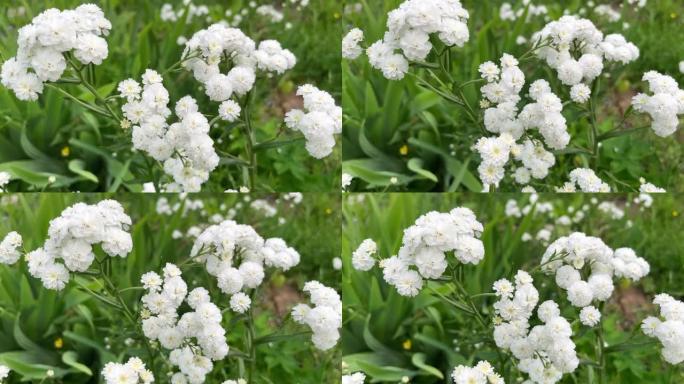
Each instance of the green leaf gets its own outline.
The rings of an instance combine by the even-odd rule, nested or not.
[[[443,374],[436,368],[427,364],[426,363],[426,355],[423,353],[413,353],[411,360],[414,365],[429,374],[437,377],[440,379],[444,379]]]
[[[83,364],[78,362],[78,354],[74,351],[66,351],[62,356],[62,361],[67,365],[72,367],[78,371],[82,372],[89,376],[92,376],[92,372],[90,368]]]
[[[42,347],[35,343],[25,335],[20,326],[21,320],[21,316],[22,315],[18,314],[15,320],[13,332],[14,338],[18,345],[22,347],[26,351],[32,352],[41,358],[45,362],[53,362],[56,357],[54,353]]]
[[[434,182],[438,182],[437,176],[433,173],[423,168],[424,163],[422,159],[418,158],[411,158],[407,164],[408,169],[425,178],[430,180]]]
[[[84,161],[80,159],[72,159],[68,164],[68,169],[74,173],[82,177],[87,180],[97,183],[99,182],[98,178],[92,173],[86,170],[85,167],[86,165]]]

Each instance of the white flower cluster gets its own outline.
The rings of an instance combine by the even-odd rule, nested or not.
[[[446,252],[452,252],[458,261],[465,264],[477,264],[484,258],[484,246],[479,237],[484,227],[469,208],[457,207],[447,213],[433,211],[420,216],[413,225],[404,230],[402,245],[397,255],[383,260],[378,264],[383,270],[384,279],[391,285],[395,287],[400,295],[412,297],[417,295],[423,286],[423,278],[432,279],[441,277],[448,265],[446,257]],[[355,269],[366,270],[371,268],[374,262],[370,255],[377,250],[375,243],[368,239],[354,253],[352,262]],[[410,268],[414,265],[417,270]]]
[[[167,191],[197,192],[201,190],[201,185],[208,180],[210,172],[218,166],[219,158],[213,147],[214,142],[209,135],[210,126],[205,116],[199,112],[197,102],[190,96],[183,97],[176,103],[175,112],[180,121],[169,125],[166,120],[171,114],[168,104],[170,95],[162,83],[163,79],[156,71],[148,69],[142,77],[143,88],[133,79],[123,80],[118,87],[119,93],[128,100],[122,107],[125,116],[134,125],[132,129],[132,140],[134,148],[144,151],[157,161],[163,162],[164,171],[173,178],[173,182],[166,186]]]
[[[651,316],[647,317],[643,322],[641,326],[642,330],[647,336],[657,338],[663,346],[661,353],[664,359],[671,364],[678,364],[684,361],[684,302],[675,299],[671,296],[667,294],[660,294],[655,296],[653,303],[659,306],[660,311],[660,315],[664,320]]]
[[[360,372],[358,372],[348,375],[343,375],[342,378],[341,384],[363,384],[365,381],[366,375]]]
[[[452,372],[451,376],[454,381],[454,384],[470,384],[474,383],[479,384],[504,384],[504,379],[497,373],[495,371],[491,364],[487,361],[479,361],[474,367],[470,367],[462,365],[456,366]]]
[[[11,175],[8,172],[0,171],[0,192],[4,192],[4,187],[9,183],[11,179]]]
[[[529,321],[539,300],[539,294],[533,284],[533,279],[527,272],[518,271],[515,277],[515,284],[506,279],[501,279],[495,282],[493,288],[499,299],[494,305],[495,311],[499,318],[498,323],[494,328],[494,339],[497,346],[505,350],[510,350],[515,357],[519,360],[517,368],[521,371],[527,373],[531,381],[535,383],[555,383],[561,380],[563,374],[573,372],[580,363],[575,350],[575,345],[571,339],[572,331],[571,325],[565,318],[561,317],[558,305],[550,300],[543,303],[537,308],[537,316],[543,324],[535,326],[530,329]]]
[[[63,54],[72,51],[74,57],[84,64],[100,64],[108,55],[107,42],[100,36],[106,36],[111,28],[111,23],[106,19],[102,10],[94,4],[83,4],[75,9],[62,11],[52,8],[41,13],[33,19],[32,23],[19,29],[17,44],[18,48],[16,57],[12,57],[3,64],[0,78],[2,85],[11,89],[20,100],[37,100],[38,95],[42,93],[45,82],[54,82],[60,79],[68,64]]]
[[[152,372],[146,369],[145,365],[141,359],[137,357],[132,357],[124,364],[109,362],[103,368],[101,373],[104,378],[106,384],[119,384],[123,383],[130,384],[149,384],[155,381]]]
[[[377,252],[377,244],[371,239],[365,239],[353,253],[352,256],[352,264],[354,269],[361,271],[367,271],[371,269],[375,264],[375,259],[371,256]]]
[[[577,191],[577,186],[582,192],[593,193],[607,193],[611,191],[611,189],[609,185],[601,180],[594,172],[594,171],[588,168],[576,168],[570,172],[569,177],[570,181],[565,183],[562,187],[556,189],[557,192],[568,193],[573,193]]]
[[[76,272],[84,272],[89,268],[95,258],[92,247],[97,244],[101,245],[102,250],[109,256],[125,257],[132,249],[132,237],[127,231],[132,219],[124,212],[122,205],[113,200],[104,200],[94,205],[90,205],[83,203],[78,203],[64,210],[59,217],[50,221],[48,231],[48,237],[43,246],[27,254],[25,258],[28,264],[28,270],[31,275],[40,279],[47,289],[59,290],[63,289],[69,280],[69,271]],[[63,264],[57,261],[63,260]]]
[[[11,265],[18,261],[21,256],[21,250],[19,249],[22,245],[22,239],[21,235],[14,231],[12,231],[6,235],[0,244],[0,264],[6,264]]]
[[[521,162],[523,166],[516,169],[514,176],[517,183],[528,184],[531,178],[542,179],[548,175],[548,171],[555,163],[555,158],[552,153],[546,151],[541,143],[526,139],[521,145],[515,142],[523,136],[526,130],[538,129],[546,145],[554,149],[564,149],[570,140],[565,119],[561,113],[563,108],[561,100],[552,92],[549,84],[544,80],[538,80],[531,84],[529,94],[534,103],[527,104],[519,114],[517,104],[521,99],[519,95],[525,83],[525,76],[518,66],[518,60],[505,53],[501,59],[501,68],[492,62],[485,62],[479,66],[480,75],[488,82],[481,89],[486,104],[495,104],[484,111],[484,128],[493,133],[499,133],[500,137],[483,137],[473,146],[483,160],[478,169],[480,178],[485,186],[498,185],[504,176],[504,169],[511,157]]]
[[[334,347],[340,337],[339,329],[342,327],[342,304],[340,296],[334,289],[325,286],[317,281],[308,281],[304,286],[303,290],[309,294],[313,308],[306,304],[301,303],[295,306],[292,310],[292,316],[294,321],[300,324],[309,326],[313,332],[312,341],[316,347],[321,350],[327,350]]]
[[[547,44],[538,50],[537,55],[551,67],[556,70],[560,81],[564,84],[570,86],[577,86],[584,82],[588,85],[601,74],[604,68],[604,59],[610,62],[619,62],[626,64],[635,60],[639,57],[639,50],[634,44],[627,42],[621,34],[611,34],[606,36],[589,20],[573,16],[563,16],[559,20],[548,23],[540,32],[535,33],[533,40],[545,42]],[[584,92],[589,89],[583,87]]]
[[[387,29],[383,39],[374,43],[366,50],[371,66],[382,71],[386,78],[392,80],[401,80],[408,70],[409,61],[417,62],[424,61],[432,49],[430,34],[437,34],[439,39],[447,46],[455,46],[462,47],[470,37],[467,23],[469,16],[468,11],[463,8],[459,0],[406,0],[399,7],[388,14]],[[395,53],[398,49],[402,53]]]
[[[257,47],[255,42],[238,29],[226,27],[222,24],[214,24],[206,29],[196,32],[186,44],[183,66],[192,71],[195,79],[204,85],[207,96],[213,101],[227,103],[233,95],[244,96],[253,88],[255,82],[257,70],[272,73],[282,74],[296,65],[296,58],[290,51],[281,47],[280,43],[274,40],[264,40]],[[219,66],[224,57],[231,61],[232,66],[227,74],[221,74]],[[229,103],[234,108],[236,104]]]
[[[632,100],[632,106],[636,112],[647,113],[652,119],[652,130],[659,136],[666,137],[671,135],[678,130],[679,122],[679,115],[684,114],[684,90],[680,89],[676,80],[670,76],[661,74],[655,71],[650,71],[644,74],[643,80],[649,83],[649,88],[653,95],[642,93],[637,94]]]
[[[358,28],[354,28],[345,35],[342,41],[342,57],[348,59],[352,60],[358,58],[363,52],[363,48],[359,45],[364,39],[364,34],[362,30]]]
[[[252,303],[248,296],[240,291],[255,288],[261,284],[265,276],[265,267],[273,267],[286,271],[299,264],[300,256],[296,250],[288,246],[284,240],[279,238],[272,238],[265,240],[249,225],[239,224],[231,220],[227,220],[218,224],[209,226],[198,235],[191,250],[191,257],[205,264],[208,273],[217,278],[218,286],[225,294],[231,295],[231,308],[235,311],[241,313],[246,311]]]
[[[335,139],[334,135],[342,133],[342,111],[341,107],[337,106],[334,99],[329,93],[325,92],[310,84],[308,84],[298,87],[297,94],[303,98],[304,110],[298,109],[293,109],[287,112],[285,119],[285,123],[289,129],[302,132],[306,140],[306,148],[310,155],[318,159],[321,159],[331,154],[335,143]]]
[[[567,236],[561,237],[548,246],[541,260],[542,270],[548,274],[555,274],[555,280],[558,286],[567,291],[568,299],[572,305],[580,308],[588,306],[595,300],[600,301],[607,301],[614,291],[613,276],[637,281],[648,274],[650,269],[649,264],[642,258],[637,256],[631,248],[619,248],[614,251],[599,238],[585,235],[584,233],[575,232]],[[587,267],[591,270],[587,280],[583,280],[580,271]]]
[[[159,341],[162,347],[171,351],[169,355],[169,362],[180,369],[170,380],[175,384],[204,384],[206,375],[213,369],[213,361],[223,360],[227,355],[229,348],[226,342],[225,331],[221,325],[222,317],[221,310],[211,302],[208,291],[200,286],[188,293],[187,285],[181,276],[181,271],[175,264],[167,263],[163,270],[163,278],[154,272],[147,272],[140,279],[147,292],[141,299],[143,306],[142,330],[147,338]],[[193,311],[179,314],[178,310],[184,300]]]

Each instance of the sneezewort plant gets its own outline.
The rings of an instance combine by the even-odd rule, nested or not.
[[[353,28],[342,41],[343,57],[355,60],[365,51],[371,67],[382,71],[384,77],[392,81],[401,80],[407,75],[420,87],[431,92],[462,110],[470,124],[482,133],[481,139],[467,139],[483,160],[478,170],[485,191],[495,191],[506,176],[505,168],[509,166],[514,173],[510,179],[527,192],[549,187],[542,180],[549,174],[548,169],[554,165],[556,156],[570,155],[580,157],[583,166],[605,174],[622,186],[635,187],[615,179],[601,162],[600,149],[602,141],[642,131],[649,126],[636,126],[630,119],[635,109],[651,114],[654,121],[651,126],[658,136],[671,135],[678,127],[678,115],[684,111],[684,93],[672,78],[651,71],[643,77],[654,89],[653,96],[640,94],[610,131],[601,132],[598,116],[601,77],[605,68],[614,69],[613,63],[627,64],[639,58],[639,49],[619,34],[604,35],[591,21],[568,15],[551,22],[532,36],[530,49],[517,58],[504,53],[500,68],[491,62],[483,62],[479,68],[483,79],[459,80],[454,71],[454,48],[463,47],[470,36],[466,24],[469,16],[458,1],[435,1],[427,3],[406,0],[387,15],[387,30],[382,40],[363,46],[363,30]],[[533,102],[520,109],[518,104],[527,96],[521,93],[525,80],[517,65],[527,68],[533,62],[543,61],[556,72],[557,79],[539,79],[531,84],[529,92]],[[586,118],[587,147],[579,146],[576,139],[571,146],[567,122],[561,111],[574,108],[580,118]],[[467,86],[487,82],[481,89],[482,99],[477,106],[466,96]],[[446,18],[456,17],[459,21],[442,23],[430,14],[444,14]],[[549,81],[572,87],[569,91],[555,86],[553,92]],[[520,166],[510,166],[513,160],[522,161]],[[445,36],[459,36],[454,41]],[[535,134],[532,129],[538,129],[540,134]]]

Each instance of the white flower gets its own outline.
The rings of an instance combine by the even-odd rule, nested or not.
[[[21,256],[21,250],[19,249],[22,245],[22,237],[17,232],[13,231],[8,233],[0,243],[0,264],[6,264],[11,265],[18,261]]]
[[[363,49],[359,45],[364,39],[363,31],[357,28],[354,28],[347,33],[342,40],[342,57],[348,59],[352,60],[357,58],[363,53]]]
[[[0,380],[3,380],[9,376],[10,369],[7,366],[0,364]],[[363,383],[363,380],[360,382],[358,383]],[[357,384],[355,383],[351,382],[354,384]]]
[[[317,88],[309,84],[298,87],[297,94],[304,99],[304,110],[297,109],[293,109],[287,112],[285,122],[288,128],[302,133],[306,140],[306,148],[310,155],[318,159],[321,159],[330,155],[335,145],[335,140],[334,135],[342,132],[342,111],[340,107],[335,105],[335,100],[330,94]]]
[[[652,129],[658,136],[665,137],[672,135],[678,129],[679,123],[679,115],[684,114],[684,90],[680,89],[678,84],[675,79],[669,76],[661,74],[655,71],[649,71],[643,75],[643,80],[649,83],[649,87],[653,95],[642,94],[637,94],[632,100],[632,106],[636,112],[647,113],[652,119]]]
[[[251,299],[243,292],[239,292],[231,296],[230,301],[230,306],[232,310],[238,313],[245,313],[250,307],[251,303]]]
[[[363,384],[365,381],[366,375],[360,372],[357,372],[350,375],[343,375],[342,377],[341,384]]]
[[[611,191],[610,186],[602,181],[594,172],[594,171],[588,168],[577,168],[570,172],[569,178],[570,178],[570,188],[566,186],[563,188],[555,188],[559,192],[566,192],[569,188],[570,192],[574,192],[574,185],[578,186],[582,192],[597,193],[606,193]]]
[[[684,303],[675,299],[669,295],[665,294],[658,294],[654,299],[654,304],[658,305],[660,310],[660,315],[664,320],[654,317],[649,317],[644,320],[641,327],[643,331],[647,336],[657,338],[661,343],[663,348],[661,351],[663,358],[669,363],[675,365],[684,361]]]
[[[65,286],[69,279],[69,271],[82,272],[88,269],[94,260],[93,245],[99,244],[104,252],[111,257],[125,257],[132,249],[132,237],[127,231],[132,219],[124,213],[123,207],[117,202],[112,200],[104,200],[95,205],[88,205],[84,203],[78,203],[64,210],[59,217],[50,221],[47,239],[42,247],[30,252],[26,256],[30,274],[35,277],[40,278],[46,288],[60,290]],[[60,258],[64,264],[59,263]]]
[[[469,15],[458,0],[435,0],[427,2],[423,0],[406,0],[395,9],[388,14],[387,29],[383,39],[372,44],[366,51],[371,66],[382,71],[386,78],[392,80],[399,80],[403,78],[409,67],[409,61],[424,61],[432,48],[429,35],[435,34],[447,46],[463,46],[469,38],[469,31],[466,23]],[[359,38],[357,31],[355,38],[350,37],[347,42],[350,47],[355,47],[354,40]],[[356,55],[357,51],[352,49],[347,52],[350,56]]]
[[[219,109],[219,116],[224,120],[230,122],[234,122],[239,118],[241,110],[239,104],[232,100],[226,100],[220,104]]]
[[[371,239],[365,239],[353,253],[352,256],[352,264],[354,269],[362,271],[369,271],[375,264],[375,259],[371,256],[377,252],[377,244]]]
[[[154,382],[154,378],[151,371],[147,370],[144,363],[138,357],[131,357],[125,364],[121,364],[113,362],[106,363],[101,372],[106,384],[119,384],[123,383],[130,384],[139,384],[137,383],[148,384]]]
[[[601,318],[601,314],[598,309],[593,306],[588,306],[583,308],[580,312],[580,320],[585,326],[593,327],[599,323]]]
[[[486,361],[479,361],[475,367],[470,367],[462,365],[455,367],[451,374],[451,376],[455,384],[500,384],[504,382],[500,375],[496,373],[490,363]]]
[[[310,307],[305,304],[300,304],[294,307],[292,311],[293,319],[300,324],[307,325],[313,331],[312,341],[316,347],[321,350],[327,350],[335,346],[340,337],[339,329],[342,327],[342,304],[340,296],[334,289],[327,287],[316,281],[308,281],[304,287],[304,291],[309,293],[314,307]]]
[[[572,100],[578,103],[584,103],[590,99],[591,93],[591,89],[586,85],[581,83],[575,85],[571,88],[570,95]]]
[[[108,55],[108,47],[106,41],[100,36],[106,36],[111,28],[111,24],[105,17],[101,9],[93,4],[84,4],[73,10],[60,11],[54,8],[49,9],[34,17],[31,23],[19,29],[17,44],[17,55],[9,59],[3,64],[0,78],[3,85],[11,89],[20,100],[36,100],[43,90],[44,82],[54,82],[60,79],[67,67],[67,63],[64,57],[65,53],[73,52],[73,56],[83,64],[100,64]]]

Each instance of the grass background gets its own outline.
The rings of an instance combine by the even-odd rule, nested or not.
[[[482,237],[485,247],[485,259],[477,265],[464,267],[464,285],[471,295],[492,292],[492,283],[503,277],[511,278],[519,268],[528,270],[538,265],[546,247],[538,241],[522,242],[521,237],[525,231],[533,235],[555,221],[546,214],[531,214],[518,218],[505,216],[504,206],[509,199],[517,201],[520,207],[527,204],[529,196],[521,194],[429,194],[397,193],[393,194],[357,194],[345,196],[343,212],[343,278],[344,322],[342,347],[343,359],[349,372],[364,371],[375,382],[399,382],[403,376],[411,377],[411,383],[443,383],[457,364],[473,365],[480,359],[488,359],[508,382],[514,383],[518,377],[509,362],[503,366],[503,359],[489,341],[493,328],[481,329],[475,321],[424,288],[416,298],[404,298],[383,281],[381,269],[376,268],[369,272],[355,271],[351,265],[351,254],[365,238],[373,238],[377,243],[380,257],[385,258],[396,254],[401,244],[403,230],[414,223],[417,217],[431,210],[446,212],[459,205],[471,208],[484,226]],[[654,294],[666,292],[680,299],[684,296],[681,279],[684,268],[684,250],[679,238],[683,230],[681,196],[654,195],[653,207],[641,209],[631,202],[635,195],[540,195],[539,202],[552,202],[554,217],[571,216],[586,204],[589,208],[583,221],[570,227],[554,226],[551,241],[574,230],[602,238],[610,248],[631,247],[651,264],[651,273],[636,284],[616,280],[616,290],[603,312],[607,346],[613,346],[626,341],[642,319],[658,312],[650,303]],[[609,383],[680,383],[684,378],[681,365],[674,367],[663,362],[657,343],[622,349],[607,354],[607,375]],[[593,344],[595,333],[575,326],[573,336],[582,363],[574,374],[565,376],[562,383],[597,383],[597,370],[586,362],[595,359]],[[553,279],[535,273],[535,285],[540,293],[540,302],[551,299],[559,303],[565,317],[571,320],[577,319],[579,311],[569,305],[565,294],[558,290]],[[612,220],[590,201],[595,198],[597,202],[612,201],[625,210],[625,218]],[[481,297],[475,303],[489,322],[492,310],[493,298]],[[653,341],[637,331],[629,343],[640,343]],[[448,294],[452,288],[450,284],[430,284],[442,294]],[[450,255],[450,266],[456,262]]]
[[[132,219],[133,251],[124,259],[113,260],[113,281],[119,289],[138,286],[141,274],[153,270],[159,272],[166,262],[179,263],[189,257],[192,239],[173,240],[171,234],[175,229],[186,233],[190,227],[209,223],[209,217],[216,213],[224,215],[231,207],[237,211],[236,221],[253,226],[262,237],[281,237],[301,253],[301,263],[286,273],[268,272],[254,305],[258,338],[280,331],[286,334],[301,332],[306,329],[284,320],[289,308],[297,302],[309,300],[300,294],[304,282],[314,279],[334,288],[339,288],[339,272],[332,269],[332,259],[340,254],[340,195],[305,194],[302,204],[295,205],[271,195],[253,195],[252,199],[264,198],[278,209],[278,215],[266,218],[262,212],[251,208],[243,196],[197,195],[190,199],[204,202],[204,212],[195,210],[183,215],[181,210],[169,216],[156,214],[156,202],[163,196],[126,194],[116,195],[88,194],[16,194],[3,196],[0,206],[0,237],[13,229],[24,235],[24,249],[33,250],[45,242],[49,221],[59,215],[63,209],[79,201],[94,203],[108,197],[120,201]],[[135,335],[121,314],[90,296],[72,279],[62,292],[46,290],[39,281],[28,274],[25,261],[12,266],[0,265],[0,364],[8,365],[13,371],[8,382],[57,383],[103,383],[99,372],[106,361],[125,361],[134,354],[146,360],[145,349],[138,338],[130,347],[124,340]],[[258,345],[257,378],[254,383],[278,383],[277,379],[310,384],[331,383],[339,380],[339,352],[334,349],[328,352],[317,351],[307,336],[300,336]],[[223,309],[228,307],[228,296],[221,294],[216,285],[216,279],[206,274],[200,265],[183,271],[183,277],[189,287],[204,286],[212,292],[212,301]],[[238,361],[234,358],[229,357],[216,363],[206,382],[212,383],[238,377]],[[230,311],[223,313],[228,345],[240,349],[246,333],[243,323],[233,321],[234,315]],[[142,291],[130,290],[123,293],[126,303],[138,313]],[[90,289],[99,290],[103,284],[80,278]],[[171,205],[184,200],[178,196],[166,195]],[[55,370],[55,379],[46,379],[47,369]],[[156,383],[166,382],[166,377],[157,377]]]
[[[190,39],[192,34],[220,20],[226,20],[225,11],[230,9],[234,15],[245,9],[250,9],[239,28],[255,40],[276,39],[297,56],[298,64],[283,76],[269,79],[260,74],[256,86],[253,117],[259,143],[276,136],[285,108],[296,106],[294,94],[298,85],[311,83],[329,92],[339,101],[341,83],[339,46],[341,5],[331,0],[312,0],[308,7],[298,11],[288,2],[259,0],[259,4],[284,5],[284,22],[272,23],[255,14],[246,0],[222,1],[218,0],[196,1],[195,5],[208,5],[213,22],[209,22],[203,17],[195,17],[191,23],[161,21],[160,8],[166,2],[173,4],[175,9],[183,8],[182,1],[95,0],[113,25],[108,40],[109,55],[102,65],[96,67],[97,88],[102,96],[111,95],[120,80],[131,78],[138,80],[146,68],[156,69],[161,73],[180,59],[183,47],[175,42],[180,35]],[[140,190],[142,182],[150,181],[143,154],[131,153],[130,132],[124,132],[113,122],[97,116],[65,99],[56,91],[47,89],[37,102],[21,102],[6,88],[0,86],[0,170],[11,172],[16,180],[9,185],[10,191],[101,191]],[[308,156],[302,141],[292,144],[259,152],[257,191],[335,191],[339,189],[339,149],[323,161]],[[50,7],[65,9],[74,8],[83,2],[75,0],[18,1],[0,0],[0,62],[16,55],[17,29],[31,21],[32,17]],[[184,71],[167,74],[164,83],[171,96],[170,107],[185,94],[197,98],[202,112],[216,115],[219,103],[210,102],[189,72]],[[219,191],[243,185],[241,169],[223,160],[204,186],[204,191]],[[229,125],[220,123],[211,132],[216,148],[234,155],[244,155],[244,137],[229,130]],[[25,16],[8,18],[8,10],[21,6],[27,10]],[[85,88],[69,86],[70,92],[88,98]],[[57,178],[53,184],[47,183],[50,176]],[[291,22],[292,29],[285,29],[285,22]]]
[[[481,191],[476,169],[481,159],[470,148],[482,134],[459,107],[416,85],[411,76],[397,82],[386,81],[379,71],[371,68],[365,56],[355,61],[343,61],[343,106],[345,115],[343,138],[343,171],[357,177],[350,190],[357,191]],[[606,132],[619,123],[634,93],[646,90],[641,78],[645,71],[654,70],[669,74],[683,84],[684,76],[678,69],[678,63],[684,59],[684,30],[680,26],[684,17],[684,3],[677,0],[650,0],[644,9],[626,5],[622,10],[622,21],[611,23],[594,13],[584,0],[549,1],[537,0],[532,4],[548,6],[550,20],[558,19],[566,11],[575,15],[582,7],[588,12],[585,16],[594,22],[605,34],[621,33],[640,48],[641,54],[638,60],[627,65],[611,65],[611,78],[601,78],[598,117],[599,132]],[[628,192],[638,190],[640,176],[669,191],[684,191],[681,144],[684,137],[681,130],[667,138],[659,138],[649,129],[627,136],[610,139],[602,143],[598,175],[615,190]],[[536,16],[527,21],[502,21],[498,15],[503,0],[463,0],[464,7],[470,12],[470,40],[464,47],[452,49],[452,75],[459,84],[479,77],[478,65],[488,60],[497,62],[504,52],[520,57],[530,46],[515,43],[517,35],[528,38],[546,24],[543,16]],[[365,44],[369,45],[381,38],[384,33],[387,13],[399,5],[401,0],[378,2],[363,0],[361,12],[346,13],[343,24],[345,33],[354,26],[365,30]],[[565,182],[571,169],[588,165],[587,156],[573,154],[559,155],[549,177],[533,185],[539,191],[551,191]],[[569,88],[559,84],[556,74],[545,64],[535,59],[520,65],[526,76],[526,89],[532,81],[541,78],[548,80],[563,100],[569,100]],[[569,105],[563,109],[572,139],[570,146],[588,148],[589,122],[576,107]],[[479,85],[465,87],[465,95],[471,105],[479,106]],[[501,191],[512,192],[521,189],[509,179],[501,185]],[[630,119],[635,127],[646,125],[648,120],[645,116]],[[617,6],[628,1],[597,0],[593,3]],[[516,10],[522,8],[522,1],[509,1]],[[418,76],[427,77],[423,70],[411,68]],[[426,61],[435,63],[434,52]],[[393,176],[397,178],[397,184],[389,182]],[[623,29],[623,22],[629,23],[629,28]]]

